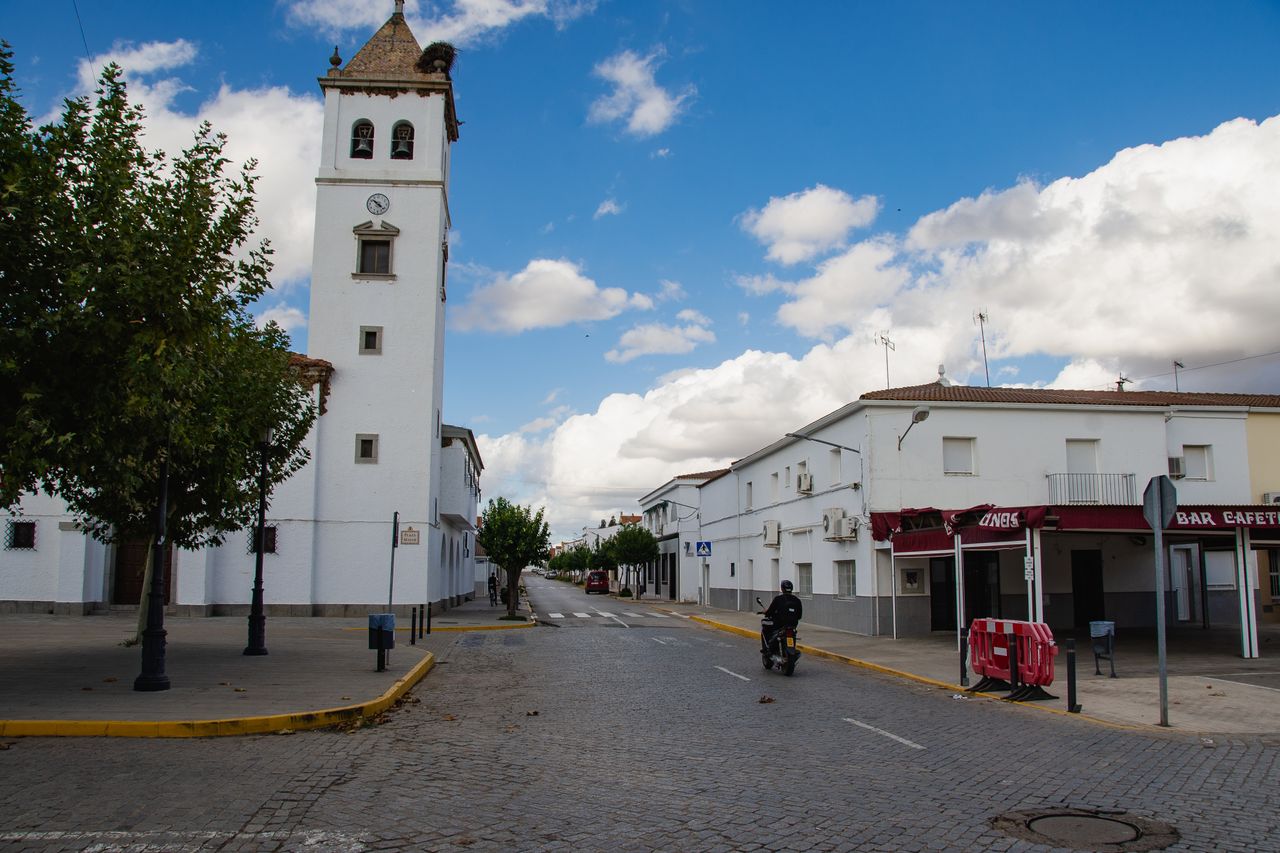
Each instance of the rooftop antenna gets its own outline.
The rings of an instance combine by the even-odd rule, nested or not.
[[[888,338],[887,331],[879,333],[877,341],[885,347],[885,360],[886,382],[886,389],[890,388],[889,369],[889,350],[897,350],[893,341]]]
[[[1116,392],[1124,392],[1124,385],[1128,384],[1132,381],[1120,373],[1116,382]]]
[[[978,310],[973,316],[974,321],[980,326],[980,331],[984,363],[984,371],[986,379],[986,386],[990,388],[990,381],[987,354],[985,343],[985,322],[989,319],[989,315],[983,310]]]
[[[1185,364],[1176,359],[1172,361],[1173,367],[1173,371],[1175,382],[1175,392],[1179,391],[1178,369],[1181,368],[1185,369]]]

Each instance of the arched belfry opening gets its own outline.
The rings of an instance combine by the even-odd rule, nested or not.
[[[350,157],[354,159],[373,159],[375,133],[372,122],[362,119],[353,125],[352,131]]]
[[[395,124],[392,131],[391,154],[391,160],[412,160],[414,155],[414,127],[409,121],[400,121]]]

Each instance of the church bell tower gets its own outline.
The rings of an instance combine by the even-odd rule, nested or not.
[[[415,527],[421,537],[402,537],[397,556],[394,601],[400,604],[425,601],[428,556],[439,551],[439,491],[445,287],[447,253],[450,146],[459,136],[450,75],[454,49],[440,42],[422,50],[404,19],[401,1],[389,19],[343,67],[336,47],[329,72],[318,80],[324,96],[323,146],[318,175],[309,322],[309,355],[331,362],[334,369],[326,409],[316,426],[312,601],[369,604],[387,601],[386,578],[393,513],[399,513],[400,529]]]

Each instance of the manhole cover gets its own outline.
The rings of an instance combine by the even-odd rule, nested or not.
[[[1062,848],[1096,851],[1100,853],[1139,853],[1163,849],[1180,839],[1177,831],[1169,824],[1117,811],[1063,808],[1012,812],[992,818],[993,827],[1015,838]]]
[[[1074,846],[1096,844],[1118,844],[1135,840],[1141,836],[1140,830],[1131,824],[1114,819],[1089,815],[1068,814],[1040,817],[1027,822],[1028,827],[1037,834]]]

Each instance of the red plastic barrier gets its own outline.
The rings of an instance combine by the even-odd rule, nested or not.
[[[974,673],[983,677],[1012,682],[1009,657],[1008,636],[1013,635],[1018,657],[1018,682],[1023,685],[1048,686],[1054,681],[1054,660],[1059,651],[1047,624],[1013,620],[981,618],[973,621],[969,632],[970,668]]]

